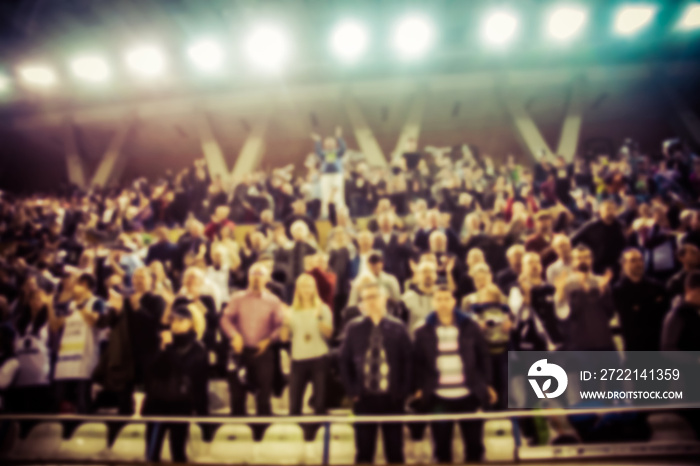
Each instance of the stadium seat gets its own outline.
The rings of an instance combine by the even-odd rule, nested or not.
[[[330,464],[350,464],[354,463],[355,457],[355,434],[352,425],[348,424],[332,424],[330,427],[330,451],[329,460]],[[322,428],[319,433],[320,436],[325,433]]]
[[[89,422],[79,426],[69,440],[65,440],[61,443],[58,454],[62,458],[76,459],[93,458],[105,455],[107,448],[107,428],[106,424],[97,422]]]
[[[56,422],[46,422],[35,425],[31,430],[26,438],[17,442],[14,447],[10,456],[17,459],[40,459],[47,460],[56,457],[60,447],[63,428],[61,424]]]
[[[138,460],[144,460],[145,456],[145,439],[146,425],[142,423],[133,423],[123,427],[109,452],[109,456],[117,460],[131,461]],[[165,451],[168,451],[167,446],[164,447]]]
[[[513,436],[513,430],[512,421],[507,419],[487,420],[484,425],[484,443],[485,451],[484,460],[491,462],[496,462],[513,461],[515,456],[515,440]]]
[[[240,424],[224,424],[218,428],[211,444],[209,455],[215,462],[230,462],[242,464],[251,464],[254,450],[253,435],[251,428],[249,426]]]
[[[306,451],[303,432],[302,428],[296,424],[273,424],[267,428],[262,441],[255,445],[254,460],[255,464],[286,464],[288,465],[303,464]]]
[[[354,463],[355,457],[354,430],[351,424],[331,424],[330,429],[330,437],[329,464],[350,464]],[[325,428],[321,427],[317,432],[314,441],[307,443],[306,464],[321,464],[323,457],[323,450],[325,434]]]
[[[211,462],[211,442],[204,442],[202,429],[197,423],[190,423],[187,450],[188,460],[195,462]]]

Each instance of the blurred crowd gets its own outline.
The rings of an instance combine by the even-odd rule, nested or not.
[[[210,174],[203,159],[176,174],[167,170],[160,180],[139,179],[121,187],[78,189],[24,196],[2,193],[0,204],[0,386],[4,412],[91,413],[111,409],[125,415],[134,414],[134,392],[145,393],[141,414],[208,415],[208,381],[220,379],[229,383],[231,415],[245,415],[248,393],[254,394],[257,415],[270,415],[272,396],[289,396],[289,415],[303,414],[306,386],[314,387],[309,406],[319,415],[334,407],[349,406],[358,414],[440,413],[503,409],[508,405],[507,364],[507,350],[700,350],[700,160],[680,140],[669,140],[646,152],[629,139],[614,153],[592,153],[573,158],[543,155],[536,160],[494,159],[469,146],[419,148],[413,139],[382,168],[346,148],[340,129],[331,137],[312,136],[315,148],[302,165],[249,174],[230,183]],[[158,460],[165,432],[169,430],[174,460],[184,461],[187,424],[149,425],[149,460]],[[378,424],[356,425],[357,462],[373,462]],[[451,462],[452,422],[431,424],[435,460]],[[402,426],[381,424],[388,463],[404,463]],[[468,460],[482,460],[482,422],[460,422]],[[411,423],[411,437],[423,438],[427,426]],[[579,441],[596,434],[580,428]],[[309,425],[305,430],[311,439],[319,426]],[[284,352],[292,366],[283,371]],[[111,441],[120,426],[110,426]],[[538,434],[525,426],[526,437]]]

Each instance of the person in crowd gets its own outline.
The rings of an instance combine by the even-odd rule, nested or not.
[[[152,367],[160,348],[161,340],[161,332],[167,328],[164,318],[166,307],[166,299],[153,291],[153,279],[149,269],[142,266],[133,273],[133,291],[129,295],[124,295],[115,290],[110,290],[110,298],[107,303],[106,310],[98,319],[98,326],[110,329],[108,340],[93,374],[93,380],[101,385],[103,390],[99,398],[107,399],[104,403],[109,404],[111,397],[121,415],[130,415],[134,413],[133,396],[135,387],[143,384]],[[113,440],[118,428],[111,430]]]
[[[497,285],[489,284],[478,295],[477,302],[471,305],[467,312],[478,324],[487,343],[490,357],[492,384],[499,398],[492,407],[497,410],[507,409],[508,387],[508,378],[507,374],[508,362],[508,355],[507,351],[510,344],[514,318],[508,305],[504,303],[504,298]]]
[[[280,341],[291,341],[291,366],[289,388],[289,414],[293,416],[302,414],[302,404],[307,383],[311,383],[313,387],[313,412],[318,415],[325,413],[326,383],[329,361],[329,352],[328,341],[333,333],[333,318],[329,307],[320,300],[314,277],[305,273],[297,279],[293,301],[289,310],[285,315],[280,332]],[[306,440],[312,440],[315,429],[306,429]]]
[[[679,260],[683,268],[669,279],[665,286],[668,293],[669,299],[673,300],[683,295],[685,280],[689,273],[700,270],[700,247],[689,241],[688,242],[687,237],[681,239],[681,245],[677,252]]]
[[[288,289],[292,291],[296,280],[305,270],[305,257],[314,255],[318,252],[317,248],[310,244],[309,239],[309,231],[306,225],[303,221],[298,220],[292,224],[291,229],[293,244],[286,252],[287,258],[286,260],[288,264],[287,269],[289,273],[288,278]],[[290,292],[290,296],[294,293]]]
[[[274,215],[273,211],[270,209],[266,209],[261,212],[260,217],[260,222],[256,229],[262,233],[267,237],[270,238],[275,228]]]
[[[336,276],[329,268],[329,256],[322,252],[318,252],[314,255],[306,256],[305,261],[305,272],[311,275],[316,281],[318,293],[323,303],[330,307],[334,304],[336,288]]]
[[[552,248],[555,252],[558,259],[546,268],[546,279],[548,283],[554,285],[561,274],[572,272],[571,263],[572,256],[571,251],[571,243],[569,238],[563,234],[556,234],[552,240]]]
[[[540,211],[535,216],[535,232],[527,238],[524,244],[526,252],[535,252],[541,255],[543,266],[545,269],[558,258],[551,245],[553,238],[553,222],[552,213],[548,211]]]
[[[385,290],[388,299],[398,301],[401,299],[400,286],[396,277],[386,272],[384,263],[385,261],[383,253],[379,250],[371,251],[367,261],[368,265],[368,272],[363,275],[371,275]],[[353,306],[359,303],[359,294],[361,286],[355,280],[352,285],[348,302],[348,306]]]
[[[506,254],[507,259],[509,264],[508,268],[503,270],[497,274],[495,282],[504,294],[509,294],[510,288],[516,284],[517,280],[521,273],[522,267],[522,258],[526,251],[524,245],[516,244],[509,248]]]
[[[619,316],[625,351],[659,351],[660,337],[659,329],[669,308],[669,303],[666,291],[662,285],[646,276],[644,269],[644,260],[641,252],[635,248],[627,248],[622,255],[622,276],[612,289],[615,308]]]
[[[427,212],[425,226],[417,230],[414,237],[414,246],[421,251],[428,251],[430,248],[430,237],[434,232],[439,231],[445,234],[447,242],[447,250],[454,254],[458,253],[459,243],[459,239],[456,233],[450,229],[445,227],[439,211],[434,209]]]
[[[411,359],[412,349],[409,335],[403,323],[387,315],[386,295],[382,287],[375,282],[366,285],[360,292],[360,296],[364,314],[348,324],[340,351],[340,373],[346,393],[353,403],[353,412],[357,415],[389,415],[402,413],[413,382],[411,370],[412,363]],[[368,423],[355,424],[356,464],[374,463],[378,424]],[[404,464],[402,425],[398,423],[381,423],[382,435],[387,464]]]
[[[664,318],[660,347],[662,351],[700,351],[700,340],[697,335],[700,330],[700,272],[693,271],[687,274],[685,284],[685,290],[681,299]]]
[[[556,314],[554,302],[555,287],[542,279],[542,267],[540,255],[530,252],[523,255],[522,270],[516,286],[512,287],[508,299],[508,304],[515,318],[513,346],[519,350],[538,350],[553,349],[562,344],[562,333],[561,324]]]
[[[88,413],[92,406],[92,374],[97,364],[99,355],[97,323],[104,310],[104,302],[93,294],[96,285],[94,276],[82,273],[77,279],[73,288],[73,296],[68,315],[63,317],[57,315],[53,305],[48,305],[49,328],[54,332],[62,331],[54,373],[56,392],[55,396],[61,412],[76,412],[82,414]]]
[[[353,276],[353,257],[357,254],[356,249],[349,236],[343,228],[335,227],[332,231],[328,241],[329,257],[328,264],[329,268],[334,274],[336,278],[335,296],[332,308],[334,315],[334,325],[337,329],[339,322],[339,312],[348,304],[351,288],[351,283]]]
[[[413,252],[406,233],[395,231],[395,215],[391,212],[387,212],[379,216],[378,220],[379,226],[379,230],[374,237],[373,249],[382,251],[384,259],[383,263],[385,272],[394,276],[401,285],[408,277],[410,272],[408,262]]]
[[[432,413],[470,413],[489,406],[497,401],[497,394],[491,386],[491,362],[487,344],[478,325],[471,319],[456,308],[456,302],[450,289],[440,285],[433,294],[432,300],[434,309],[414,332],[413,360],[415,396],[428,405]],[[483,421],[460,421],[460,428],[466,451],[465,461],[482,461],[484,451],[483,440]],[[431,424],[435,458],[440,463],[452,463],[453,422],[439,421]]]
[[[342,129],[339,125],[335,131],[335,138],[331,137],[326,137],[322,142],[320,136],[313,132],[311,136],[315,146],[315,152],[321,163],[321,197],[323,201],[321,211],[321,218],[326,218],[328,215],[328,205],[331,201],[336,207],[345,205],[344,194],[343,158],[346,151],[346,146],[342,134]]]
[[[356,268],[357,272],[356,276],[358,276],[369,272],[369,265],[368,261],[370,256],[373,251],[373,247],[374,237],[370,230],[363,230],[357,235],[358,253],[356,258],[357,264]]]
[[[172,306],[185,305],[192,305],[191,309],[196,310],[203,318],[205,322],[204,330],[201,335],[205,348],[212,353],[216,361],[212,370],[220,372],[223,368],[224,360],[223,362],[222,346],[218,344],[217,334],[219,325],[219,315],[216,301],[212,295],[213,291],[211,285],[209,290],[205,288],[205,275],[201,268],[195,267],[189,267],[183,274],[181,289],[175,297]]]
[[[149,269],[151,273],[153,282],[153,291],[157,294],[164,296],[170,296],[174,294],[174,291],[172,282],[166,273],[163,264],[159,261],[154,261],[149,264]]]
[[[611,200],[606,200],[600,204],[599,218],[590,221],[573,234],[571,242],[574,247],[580,244],[587,246],[592,252],[593,261],[592,266],[592,272],[599,275],[606,273],[607,269],[611,269],[616,276],[619,267],[619,259],[626,243],[623,227],[617,217],[617,205]]]
[[[227,205],[218,205],[215,209],[211,217],[210,221],[205,228],[204,234],[210,242],[220,238],[222,228],[227,228],[232,230],[235,228],[235,224],[229,219],[230,209]]]
[[[292,230],[293,225],[298,221],[305,223],[310,233],[316,238],[318,238],[318,232],[316,224],[312,218],[306,214],[306,204],[303,200],[299,199],[292,204],[293,212],[284,219],[284,225],[287,235],[291,239],[295,239]]]
[[[206,279],[213,285],[213,296],[215,303],[215,310],[219,311],[230,296],[230,284],[232,280],[232,271],[228,264],[226,251],[224,246],[219,243],[211,247],[211,264],[207,268],[205,274]]]
[[[572,267],[574,271],[571,275],[562,274],[557,282],[554,300],[558,317],[563,321],[564,333],[564,349],[568,351],[615,351],[610,323],[615,311],[611,293],[609,289],[609,283],[612,278],[612,271],[609,270],[605,276],[597,276],[593,274],[593,255],[591,250],[582,244],[573,248]]]
[[[208,242],[204,234],[204,226],[197,219],[191,218],[186,222],[186,233],[180,236],[177,242],[177,254],[173,266],[174,271],[178,273],[177,277],[180,278],[185,269],[194,263],[197,258],[204,258],[208,248]]]
[[[220,327],[230,341],[236,366],[229,374],[229,386],[231,394],[231,413],[238,416],[246,414],[246,383],[255,387],[256,415],[263,416],[272,414],[270,397],[272,393],[274,372],[274,355],[270,346],[272,342],[277,340],[284,320],[283,313],[283,303],[265,288],[270,278],[270,270],[262,264],[254,264],[249,271],[248,288],[233,294],[221,318]],[[243,379],[243,370],[245,370],[245,379]]]
[[[155,261],[158,261],[162,264],[172,265],[177,255],[177,246],[170,241],[168,228],[162,225],[160,225],[155,229],[154,234],[156,241],[148,247],[148,251],[145,262],[148,266]]]
[[[461,309],[469,309],[473,303],[474,304],[480,301],[481,295],[487,288],[489,286],[493,284],[491,271],[486,263],[478,263],[471,269],[469,273],[474,285],[474,292],[471,293],[463,298],[461,305]],[[505,301],[505,296],[501,294],[503,303]]]
[[[51,298],[51,294],[41,289],[32,289],[29,295],[28,305],[23,307],[15,318],[13,327],[15,338],[12,342],[12,350],[8,353],[8,357],[12,356],[19,364],[18,371],[10,389],[4,398],[5,403],[4,409],[22,413],[43,413],[50,412],[52,408],[53,393],[51,391],[51,355],[50,351],[48,309],[47,303]]]
[[[466,269],[463,274],[459,278],[456,287],[455,296],[458,303],[462,303],[464,297],[476,291],[473,280],[471,276],[471,272],[476,265],[481,264],[486,264],[485,256],[482,250],[478,248],[471,248],[467,254],[466,259]]]
[[[179,305],[174,307],[170,316],[170,330],[173,340],[157,353],[151,369],[145,378],[145,395],[142,411],[142,415],[161,416],[205,416],[209,414],[207,388],[208,382],[207,365],[207,351],[200,342],[204,328],[204,320],[197,310],[191,309],[191,305]],[[146,431],[146,458],[148,462],[159,462],[165,434],[169,432],[170,451],[173,462],[182,463],[187,462],[186,447],[189,424],[180,422],[149,422]]]
[[[427,317],[432,310],[432,299],[435,288],[437,284],[437,269],[434,263],[426,261],[421,261],[416,267],[413,285],[406,290],[401,299],[408,312],[408,329],[411,330]]]

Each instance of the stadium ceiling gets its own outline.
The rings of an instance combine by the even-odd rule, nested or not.
[[[298,0],[138,0],[19,0],[0,2],[0,89],[0,111],[14,116],[56,109],[234,92],[275,87],[283,92],[286,86],[312,86],[323,83],[365,82],[426,76],[459,76],[472,73],[576,67],[658,64],[675,61],[697,62],[700,55],[700,30],[686,14],[697,2],[684,1],[522,0],[514,1],[456,0],[408,1],[388,0]],[[571,27],[562,27],[561,21],[568,21]]]

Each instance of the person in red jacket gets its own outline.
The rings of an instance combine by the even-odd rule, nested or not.
[[[229,220],[230,208],[227,206],[218,206],[215,211],[205,229],[205,235],[209,241],[213,241],[214,239],[218,238],[222,229],[227,225],[232,231],[235,227],[235,223]]]

